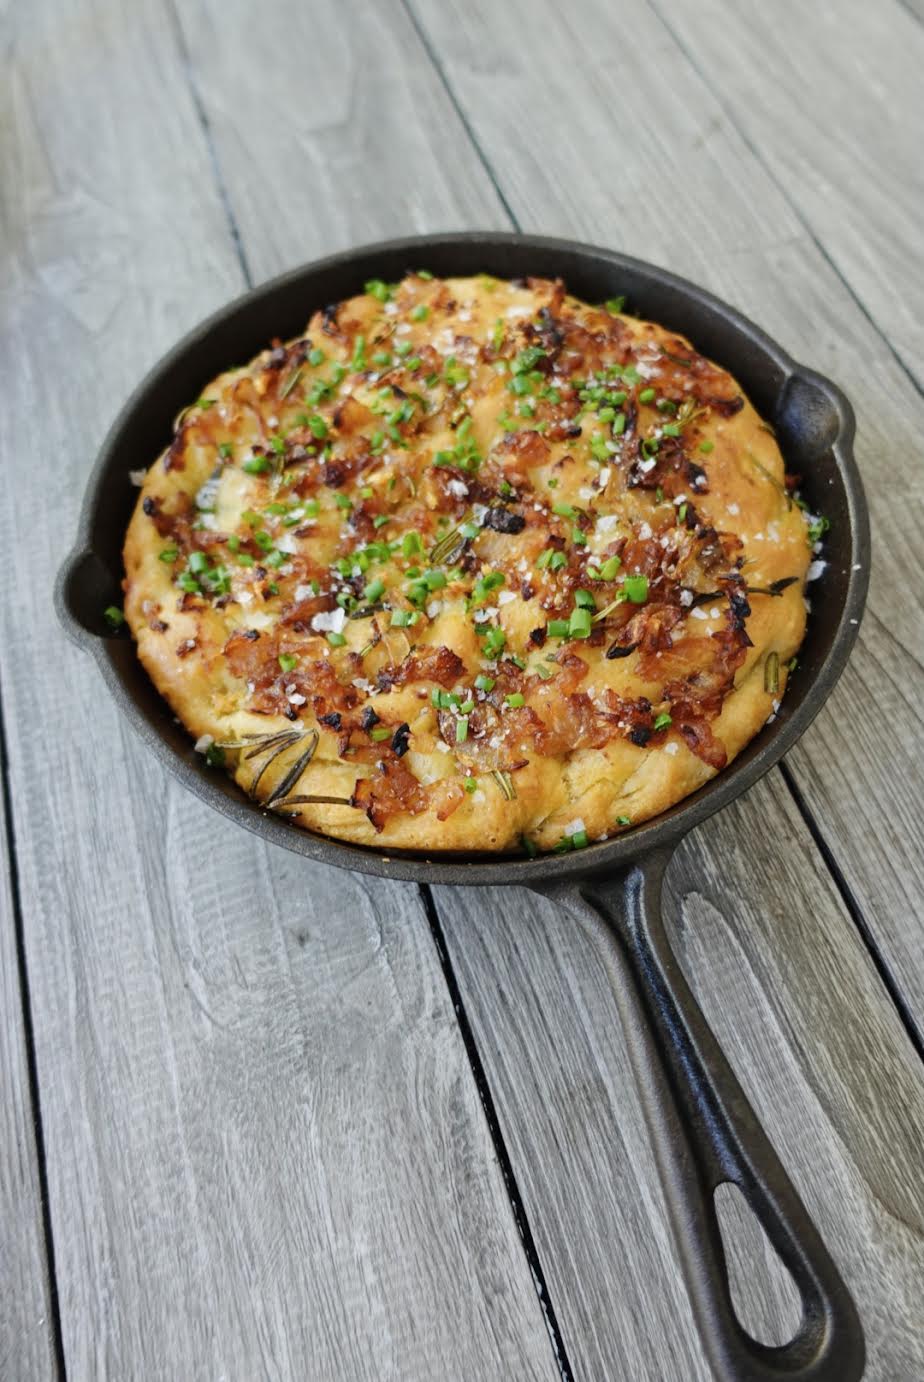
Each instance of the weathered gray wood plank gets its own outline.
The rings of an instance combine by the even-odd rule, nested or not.
[[[3,92],[4,294],[11,330],[2,343],[6,401],[0,417],[0,447],[16,468],[16,503],[2,512],[3,545],[17,584],[0,615],[21,881],[66,1359],[71,1377],[552,1378],[555,1362],[417,891],[309,868],[240,834],[175,788],[123,730],[88,660],[65,644],[50,609],[50,581],[70,542],[89,458],[115,408],[142,370],[186,327],[241,287],[240,272],[170,25],[158,4],[80,3],[18,7]],[[437,143],[405,175],[422,217],[443,218]],[[350,123],[361,171],[379,112],[362,108]],[[245,80],[266,91],[266,74],[251,66]]]
[[[921,273],[921,209],[924,204],[924,102],[921,95],[921,70],[924,63],[924,26],[896,0],[882,0],[874,6],[851,0],[834,5],[802,5],[793,0],[768,6],[713,0],[693,8],[652,3],[707,79],[721,71],[721,82],[710,82],[719,102],[741,129],[811,231],[924,390],[924,277]]]
[[[869,1352],[867,1378],[909,1382],[924,1372],[924,1342],[918,1309],[924,1286],[924,1185],[918,1136],[924,1113],[924,1074],[778,775],[770,783],[700,829],[681,849],[669,872],[666,904],[686,975],[854,1293],[862,1313]],[[466,1007],[485,1058],[526,1207],[543,1206],[532,1218],[539,1252],[577,1375],[665,1379],[708,1378],[686,1303],[675,1298],[673,1248],[612,997],[597,954],[569,917],[519,890],[437,891],[444,928]],[[789,1337],[794,1321],[792,1297],[751,1240],[751,1261],[736,1253],[736,1300],[751,1331],[772,1343]],[[776,849],[758,848],[770,813],[775,826]]]
[[[874,555],[869,605],[859,647],[827,710],[790,757],[791,766],[822,833],[860,905],[895,982],[905,997],[920,1040],[924,1042],[924,854],[920,826],[924,788],[924,751],[918,709],[924,674],[924,625],[920,579],[924,474],[919,463],[924,403],[895,361],[890,348],[838,284],[825,258],[799,234],[778,243],[791,219],[790,208],[768,190],[761,206],[762,238],[773,275],[773,291],[765,292],[766,266],[740,285],[740,301],[800,356],[828,370],[850,395],[858,415],[857,455],[863,470],[873,521]],[[922,205],[920,159],[908,132],[922,123],[919,83],[904,57],[899,66],[888,124],[857,114],[879,89],[895,33],[903,34],[909,58],[923,46],[924,30],[909,19],[907,31],[889,3],[846,25],[852,39],[826,55],[817,28],[834,12],[814,5],[803,13],[810,40],[794,45],[793,62],[831,63],[818,82],[837,111],[854,106],[840,134],[862,163],[879,161],[879,177],[889,177],[882,236],[895,209],[895,233],[887,252],[876,256],[872,287],[853,252],[860,225],[870,192],[859,177],[851,189],[843,155],[829,157],[830,202],[857,198],[852,217],[814,222],[831,257],[841,253],[843,270],[913,370],[922,370],[921,340],[905,332],[898,316],[915,313],[915,294],[920,295],[920,233],[902,218],[909,196]],[[723,45],[738,38],[735,79],[721,85],[725,111],[757,142],[761,157],[771,168],[797,156],[790,151],[796,138],[790,122],[757,122],[759,110],[774,106],[781,73],[775,43],[751,47],[729,5],[702,30],[682,6],[665,13],[700,66],[716,61],[726,70]],[[692,107],[701,116],[714,104],[702,89]],[[789,198],[801,197],[802,177],[785,181]],[[880,79],[867,81],[866,62],[879,61]],[[718,286],[725,283],[725,264],[710,279]],[[905,179],[904,164],[914,164],[914,174]],[[758,33],[767,16],[754,16]],[[902,133],[889,135],[896,119]],[[703,38],[714,32],[715,48]],[[871,252],[878,242],[869,229]],[[728,144],[741,148],[733,133]]]
[[[311,7],[285,2],[266,14],[257,26],[247,4],[202,0],[182,6],[181,18],[194,81],[208,115],[216,152],[255,278],[261,279],[332,250],[390,236],[456,229],[461,225],[506,228],[508,221],[457,116],[453,113],[399,0],[318,0]],[[229,88],[227,73],[238,53],[247,48],[251,67]],[[310,93],[310,99],[292,101],[295,89]],[[265,83],[258,74],[271,69],[275,80]]]
[[[919,427],[918,403],[906,379],[775,186],[724,117],[714,97],[655,18],[637,10],[630,25],[615,25],[608,5],[588,2],[580,13],[550,5],[435,4],[435,0],[413,0],[415,10],[511,206],[524,226],[609,242],[687,273],[739,303],[796,351],[878,403],[861,413],[861,458],[871,470],[875,519],[891,544],[874,577],[871,630],[881,610],[912,650],[920,643],[919,593],[907,577],[908,557],[920,544],[918,525],[906,507],[920,477],[897,474]],[[753,862],[740,857],[729,876],[725,821],[712,826],[697,842],[709,878],[726,878],[723,917],[738,946],[722,973],[702,963],[694,976],[699,996],[712,1014],[735,1003],[737,1046],[754,1051],[754,1069],[740,1068],[777,1144],[817,1212],[860,1302],[871,1340],[870,1377],[914,1376],[924,1365],[912,1302],[921,1282],[919,1255],[898,1307],[900,1344],[889,1331],[896,1320],[891,1275],[901,1276],[908,1249],[904,1229],[877,1217],[877,1161],[870,1155],[846,1222],[840,1188],[812,1182],[812,1159],[829,1154],[831,1089],[820,1078],[796,1116],[782,1116],[767,1095],[771,1040],[794,1043],[785,1068],[820,1062],[829,1041],[844,1045],[859,1001],[876,1040],[851,1050],[858,1064],[848,1091],[838,1091],[845,1126],[877,1124],[884,1138],[909,1142],[904,1112],[883,1100],[876,1079],[878,1049],[890,1031],[905,1086],[917,1091],[920,1071],[912,1049],[895,1032],[895,1013],[856,946],[855,932],[829,890],[819,891],[805,836],[778,785],[758,789],[744,810]],[[899,688],[862,675],[869,634],[844,687],[794,760],[808,797],[807,760],[840,804],[821,824],[842,867],[850,868],[876,939],[911,995],[923,993],[919,920],[907,904],[924,891],[913,817],[897,811],[921,790],[907,757],[918,740],[905,673],[909,654],[880,649]],[[764,970],[767,996],[755,1005],[753,979],[743,957],[773,869],[785,876],[799,906],[817,908],[814,927],[802,929]],[[466,976],[462,994],[477,1013],[476,1032],[484,1039],[493,986],[514,987],[493,926],[478,932],[493,978],[475,974],[470,964],[472,929],[481,913],[449,894],[439,901],[452,956]],[[569,1274],[544,1236],[539,1241],[567,1339],[593,1340],[589,1321],[602,1316],[587,1300],[587,1281],[605,1281],[609,1263],[586,1226],[582,1242],[594,1267]],[[511,1143],[522,1136],[515,1162],[531,1204],[548,1204],[571,1165],[572,1147],[553,1164],[549,1140],[516,1120],[503,1124]],[[517,1061],[505,1077],[509,1032],[488,1042],[489,1073],[509,1114],[523,1070]],[[836,979],[842,1007],[821,1017],[815,993],[830,984],[831,953],[853,957]],[[895,715],[886,744],[871,745],[885,695]],[[658,1375],[656,1347],[666,1347],[661,1319],[653,1319],[647,1349],[652,1376]],[[498,896],[512,927],[527,924],[535,909]],[[903,1188],[906,1213],[922,1202],[922,1184],[915,1171]],[[587,1128],[588,1143],[602,1148],[613,1130],[605,1120]],[[870,817],[887,820],[888,842],[871,846]],[[845,748],[834,761],[820,735],[834,733]],[[570,1224],[590,1222],[591,1209],[570,1204]],[[592,1371],[607,1356],[605,1349],[577,1357]],[[897,855],[887,878],[882,875],[883,853],[891,844]],[[870,1275],[863,1266],[874,1239],[880,1259]],[[560,992],[542,1008],[555,1010],[558,1045]],[[697,889],[696,875],[682,872],[684,892]],[[533,1066],[554,1078],[550,1055]],[[793,988],[790,969],[807,976],[805,987]],[[586,65],[587,35],[593,35],[594,65]],[[543,1165],[548,1174],[540,1187],[529,1177]],[[607,1341],[612,1351],[624,1346],[621,1332]],[[600,996],[587,1010],[601,1023]],[[856,825],[856,800],[870,803]],[[578,962],[568,950],[567,976]]]
[[[9,868],[5,850],[5,812],[0,804],[0,1214],[3,1242],[0,1254],[0,1377],[35,1382],[57,1377],[47,1260],[45,1248],[33,1106],[30,1092]]]
[[[439,7],[431,0],[414,0],[475,131],[523,225],[610,243],[683,272],[738,304],[800,357],[830,373],[851,395],[858,413],[858,457],[865,476],[874,529],[874,560],[869,607],[859,649],[827,708],[789,760],[823,835],[856,894],[881,952],[924,1033],[924,971],[919,900],[924,893],[924,860],[920,829],[924,753],[916,711],[924,654],[920,567],[924,471],[910,460],[920,449],[924,402],[773,182],[728,120],[711,89],[694,71],[652,12],[639,9],[631,26],[614,26],[604,0],[588,0],[578,26],[569,11],[514,2],[497,12],[484,1]],[[567,123],[549,96],[564,72],[576,71],[589,32],[599,61],[569,95]],[[519,38],[530,30],[528,62]],[[706,54],[710,30],[699,39]]]

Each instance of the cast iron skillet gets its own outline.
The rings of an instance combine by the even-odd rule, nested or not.
[[[868,514],[852,453],[854,421],[849,403],[831,382],[796,363],[758,328],[708,293],[660,269],[614,252],[544,237],[474,232],[394,241],[339,254],[276,279],[220,311],[180,343],[142,383],[111,428],[89,482],[76,547],[60,572],[55,599],[66,630],[93,655],[123,713],[167,768],[205,801],[252,831],[307,858],[387,878],[449,884],[518,884],[554,898],[594,935],[604,955],[626,1032],[698,1322],[715,1371],[724,1379],[850,1382],[863,1374],[864,1342],[855,1307],[835,1266],[691,995],[666,938],[659,905],[663,872],[672,851],[685,833],[743,792],[779,760],[814,718],[844,668],[863,610],[869,560]],[[571,291],[590,302],[625,293],[630,309],[689,336],[698,349],[730,369],[777,432],[789,471],[801,475],[808,503],[831,518],[824,577],[811,587],[812,607],[808,633],[778,717],[712,783],[657,818],[612,840],[567,854],[533,859],[386,854],[313,835],[263,811],[221,773],[208,769],[149,681],[128,639],[108,632],[101,612],[120,599],[122,538],[136,497],[127,473],[148,463],[168,443],[173,417],[220,371],[257,353],[273,337],[297,336],[316,307],[360,291],[368,277],[396,280],[410,267],[426,267],[440,275],[561,276]],[[746,1335],[734,1313],[712,1192],[725,1181],[737,1184],[799,1287],[803,1313],[796,1337],[782,1347],[763,1346]]]

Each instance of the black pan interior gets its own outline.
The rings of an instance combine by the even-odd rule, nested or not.
[[[707,293],[662,270],[610,251],[522,235],[471,234],[399,241],[349,252],[278,278],[223,310],[189,335],[149,375],[123,409],[104,444],[88,488],[77,544],[58,581],[58,606],[69,632],[94,653],[108,684],[136,729],[183,783],[238,822],[297,852],[373,873],[459,883],[526,882],[554,871],[570,875],[621,866],[637,855],[671,840],[735,796],[772,765],[809,723],[841,671],[858,626],[868,575],[868,528],[862,491],[852,458],[853,416],[848,403],[832,383],[796,364],[758,328]],[[272,339],[298,335],[316,307],[356,293],[370,276],[392,280],[419,266],[444,276],[486,272],[502,277],[562,277],[570,291],[593,302],[624,293],[628,309],[677,330],[735,375],[764,417],[774,425],[789,471],[799,475],[808,505],[830,518],[824,578],[810,586],[812,608],[807,639],[780,714],[712,784],[662,816],[616,840],[572,854],[536,860],[458,859],[434,862],[415,855],[393,857],[314,836],[260,810],[224,774],[208,769],[144,673],[128,637],[111,635],[101,614],[108,604],[121,602],[121,542],[137,494],[127,474],[150,463],[169,441],[174,417],[220,371],[250,358]]]

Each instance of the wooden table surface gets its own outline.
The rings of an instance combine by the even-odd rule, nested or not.
[[[89,660],[65,641],[50,605],[53,576],[72,540],[86,475],[109,422],[135,382],[177,337],[248,285],[332,250],[396,234],[510,226],[599,242],[673,268],[739,306],[800,359],[833,376],[852,398],[876,544],[869,607],[853,659],[824,712],[783,766],[682,845],[668,875],[672,934],[688,978],[857,1300],[867,1336],[870,1380],[920,1382],[924,1375],[924,756],[922,752],[924,391],[924,7],[921,0],[637,0],[266,0],[36,0],[3,7],[1,262],[6,593],[0,609],[6,862],[0,882],[0,1376],[4,1379],[555,1379],[694,1380],[708,1378],[605,974],[590,942],[561,915],[518,890],[431,891],[315,868],[230,826],[170,781],[124,726]],[[731,1195],[721,1197],[741,1317],[758,1338],[782,1341],[794,1327],[790,1284]]]

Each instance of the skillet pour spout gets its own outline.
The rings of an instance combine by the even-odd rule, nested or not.
[[[696,1317],[716,1375],[728,1382],[855,1382],[864,1370],[864,1336],[850,1295],[692,996],[666,938],[660,911],[661,880],[669,854],[684,834],[741,793],[774,765],[811,723],[844,668],[863,613],[869,563],[869,519],[852,452],[854,421],[849,403],[830,381],[795,362],[760,329],[711,294],[667,272],[616,252],[544,237],[482,232],[397,240],[339,254],[274,280],[224,309],[190,334],[144,380],[113,424],[89,481],[76,545],[59,576],[54,598],[69,635],[93,655],[122,712],[165,766],[207,803],[261,837],[317,861],[387,878],[457,885],[520,884],[553,898],[593,936],[606,964],[628,1043]],[[779,713],[725,770],[697,793],[651,821],[584,850],[538,858],[389,856],[295,828],[248,799],[229,778],[208,769],[149,681],[128,640],[108,629],[102,611],[120,597],[122,543],[134,497],[128,473],[167,444],[173,419],[200,387],[234,360],[250,358],[273,337],[294,337],[319,305],[357,293],[368,278],[395,280],[422,261],[440,276],[490,273],[499,277],[562,277],[571,291],[591,302],[625,294],[631,309],[692,339],[698,349],[730,370],[775,430],[790,472],[800,474],[807,502],[830,519],[824,578],[814,585],[808,631]],[[794,1339],[781,1347],[765,1346],[748,1337],[734,1314],[713,1193],[726,1180],[738,1186],[795,1281],[802,1300],[802,1318]]]

